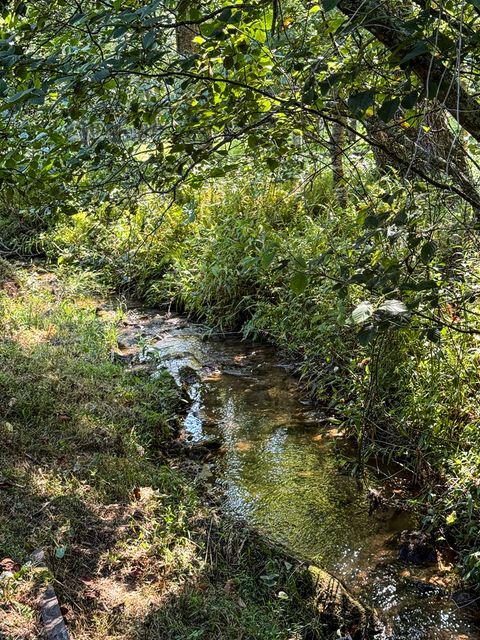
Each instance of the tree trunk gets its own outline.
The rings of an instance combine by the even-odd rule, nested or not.
[[[343,208],[347,207],[348,202],[346,186],[345,182],[344,159],[346,136],[346,130],[341,122],[336,122],[331,125],[330,139],[331,167],[332,165],[334,192],[339,205]]]
[[[424,118],[420,126],[404,129],[394,124],[401,119],[401,114],[391,123],[386,124],[377,117],[373,116],[366,118],[364,123],[370,139],[377,166],[383,173],[392,167],[403,177],[407,177],[411,172],[425,174],[434,177],[441,173],[448,177],[467,195],[477,214],[480,214],[480,195],[475,187],[469,167],[465,150],[460,139],[455,138],[448,125],[445,111],[439,103],[433,101],[429,104]]]
[[[176,40],[177,52],[182,55],[187,56],[192,55],[195,51],[195,44],[192,39],[199,33],[198,25],[180,25],[176,27]],[[192,0],[180,0],[177,6],[177,21],[181,22],[187,14],[189,9],[193,4]]]
[[[412,58],[408,63],[413,72],[420,78],[428,94],[432,86],[436,87],[436,97],[459,123],[475,140],[480,141],[480,104],[475,97],[471,95],[459,81],[454,72],[444,66],[442,62],[429,54],[423,54]],[[407,54],[412,48],[411,34],[401,18],[386,10],[384,3],[379,0],[340,0],[337,6],[344,14],[350,18],[352,24],[357,27],[366,29],[380,42],[397,55]]]

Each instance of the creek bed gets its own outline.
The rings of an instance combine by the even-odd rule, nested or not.
[[[193,443],[220,439],[223,452],[211,463],[212,481],[220,486],[225,496],[225,508],[289,547],[293,552],[310,559],[341,579],[353,594],[376,609],[385,629],[383,638],[399,640],[435,639],[448,640],[468,640],[480,637],[479,612],[476,604],[459,605],[450,596],[451,566],[441,555],[436,565],[424,568],[408,566],[398,561],[398,550],[389,542],[396,533],[414,526],[408,513],[393,507],[370,514],[365,490],[360,488],[339,455],[341,434],[334,418],[317,413],[301,393],[298,382],[279,361],[272,347],[243,340],[238,336],[209,337],[206,329],[179,316],[139,308],[128,310],[122,338],[124,353],[134,353],[141,342],[145,358],[155,358],[159,368],[166,368],[187,388],[192,402],[184,425],[186,439]],[[374,487],[382,482],[381,476],[371,472],[368,482]]]

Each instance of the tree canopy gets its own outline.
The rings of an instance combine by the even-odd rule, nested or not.
[[[273,169],[282,158],[296,154],[296,135],[321,145],[322,131],[348,115],[360,121],[376,117],[390,129],[415,127],[429,110],[447,109],[454,136],[476,143],[480,136],[477,65],[479,8],[476,0],[459,3],[403,2],[399,3],[330,1],[320,3],[264,1],[242,2],[121,2],[42,0],[35,2],[3,2],[0,49],[2,64],[2,177],[4,189],[28,191],[33,201],[40,185],[48,184],[52,190],[52,202],[66,206],[85,189],[85,176],[89,175],[88,196],[94,191],[101,198],[109,198],[121,181],[127,191],[133,187],[172,194],[181,182],[222,174],[240,162],[241,152],[234,161],[228,151],[241,139]],[[473,198],[451,178],[446,165],[436,185],[460,191],[469,202]],[[175,36],[181,28],[190,34],[193,46],[185,51],[178,50]],[[420,159],[409,168],[431,180]],[[380,147],[383,143],[363,130],[359,134]],[[422,156],[421,144],[409,150]]]

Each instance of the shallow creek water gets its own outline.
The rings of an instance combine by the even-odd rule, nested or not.
[[[395,533],[414,526],[409,515],[395,508],[370,514],[365,493],[350,475],[338,454],[341,444],[334,420],[315,411],[302,394],[297,381],[281,363],[272,348],[233,337],[209,337],[205,329],[178,316],[142,309],[129,309],[120,338],[120,347],[124,355],[138,353],[139,343],[145,356],[156,359],[159,368],[166,368],[180,381],[187,384],[192,403],[185,421],[185,437],[194,443],[213,438],[222,440],[223,450],[211,465],[213,473],[211,481],[221,486],[226,497],[226,507],[302,556],[312,560],[341,579],[352,593],[376,609],[385,627],[383,638],[399,640],[417,640],[429,638],[467,640],[480,637],[476,605],[460,606],[449,596],[450,573],[448,565],[442,557],[436,567],[422,568],[407,566],[397,560],[398,550],[389,541]],[[382,484],[381,477],[372,472],[369,482],[373,486]]]

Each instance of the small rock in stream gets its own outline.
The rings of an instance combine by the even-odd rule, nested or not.
[[[398,559],[408,564],[419,565],[430,565],[437,563],[437,552],[433,544],[430,536],[425,533],[417,531],[401,531],[399,538],[399,552]]]
[[[222,447],[222,441],[211,438],[192,443],[184,443],[182,447],[188,457],[195,460],[201,460],[212,456],[213,452],[219,452]]]
[[[451,599],[460,607],[467,607],[478,601],[478,597],[475,594],[463,591],[456,591],[451,595]]]
[[[207,448],[208,450],[213,451],[219,450],[222,446],[222,444],[223,444],[221,440],[216,438],[205,438],[200,441],[199,442],[200,445]]]
[[[180,379],[183,384],[194,384],[199,381],[200,376],[197,370],[189,365],[184,365],[179,369],[178,374]]]
[[[212,479],[214,474],[213,473],[209,465],[205,463],[206,464],[203,464],[201,469],[196,479],[198,483],[199,482],[206,481]]]
[[[446,590],[439,586],[425,581],[413,578],[406,580],[415,590],[420,596],[426,597],[439,596],[443,596],[446,594]]]
[[[194,460],[199,460],[204,459],[210,456],[211,452],[207,448],[199,446],[195,447],[189,446],[191,447],[186,447],[186,452],[189,457]]]

